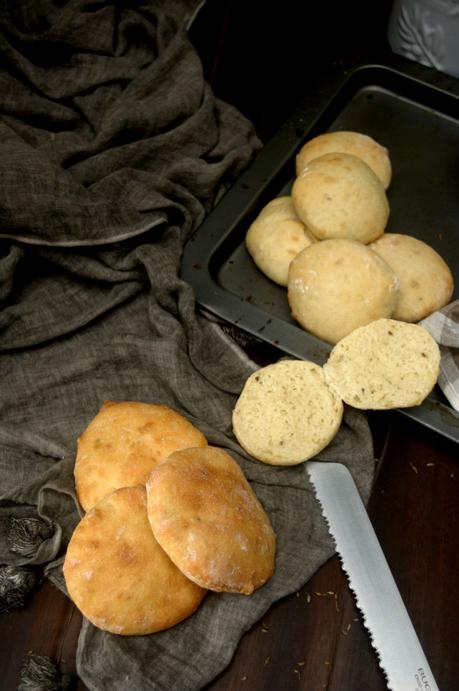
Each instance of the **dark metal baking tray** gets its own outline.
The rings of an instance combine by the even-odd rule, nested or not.
[[[275,197],[288,193],[294,178],[294,158],[303,143],[317,134],[331,130],[356,130],[370,135],[389,149],[394,176],[388,192],[391,212],[387,231],[405,233],[423,240],[436,249],[449,265],[459,289],[459,81],[406,60],[386,55],[383,61],[356,64],[345,67],[335,65],[320,77],[312,96],[306,97],[269,143],[264,146],[251,165],[228,192],[186,245],[182,263],[182,277],[194,287],[198,304],[224,320],[294,356],[324,364],[331,347],[302,329],[290,316],[285,289],[273,283],[258,270],[245,249],[244,240],[249,225],[266,203]],[[450,438],[459,442],[459,416],[436,388],[423,405],[399,411]]]

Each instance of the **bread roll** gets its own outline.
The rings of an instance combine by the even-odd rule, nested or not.
[[[369,246],[390,265],[399,278],[400,284],[400,289],[393,315],[394,318],[409,322],[417,322],[443,307],[450,301],[454,288],[454,281],[450,270],[446,263],[434,249],[424,242],[418,239],[407,235],[387,233]]]
[[[351,154],[363,160],[373,171],[377,176],[386,190],[389,186],[392,174],[388,150],[369,136],[358,132],[348,131],[335,131],[322,134],[306,142],[300,150],[296,158],[296,174],[300,175],[309,162],[325,154],[332,153],[342,153]]]
[[[398,278],[386,262],[364,244],[348,239],[332,239],[317,243],[307,248],[294,258],[290,266],[288,285],[288,299],[292,315],[305,329],[324,341],[334,344],[356,328],[378,318],[391,316],[395,307],[398,291]]]
[[[330,443],[340,427],[343,411],[342,403],[339,397],[326,385],[321,368],[312,362],[296,360],[281,360],[257,371],[248,378],[233,410],[233,431],[240,444],[250,455],[259,460],[272,465],[295,465],[314,456]]]
[[[422,326],[389,319],[381,319],[355,330],[335,345],[324,368],[325,379],[329,385],[347,404],[359,409],[380,409],[403,408],[419,405],[426,398],[433,388],[438,378],[440,357],[439,347],[427,331]]]
[[[63,566],[65,580],[70,597],[85,617],[99,628],[119,635],[145,635],[168,628],[188,617],[197,609],[206,592],[188,579],[179,571],[155,540],[147,519],[145,487],[121,488],[107,496],[84,516],[76,528],[69,543]]]
[[[287,286],[288,268],[293,257],[306,247],[316,241],[305,227],[296,214],[291,197],[283,196],[270,201],[263,209],[249,228],[246,237],[246,246],[256,265],[268,278],[282,286]]]
[[[144,484],[152,468],[167,457],[173,451],[190,446],[206,446],[207,441],[203,434],[185,418],[167,406],[130,401],[106,402],[78,440],[78,446],[74,473],[78,499],[86,512],[104,496],[121,487]]]
[[[153,469],[147,482],[148,504],[148,517],[155,537],[172,560],[185,575],[199,585],[212,590],[249,594],[266,582],[273,574],[275,558],[275,537],[268,517],[237,463],[222,449],[208,447],[182,450],[172,454],[164,462]]]
[[[326,154],[311,161],[294,181],[291,194],[295,209],[299,217],[314,236],[320,240],[332,238],[350,238],[366,244],[375,240],[384,232],[389,216],[389,204],[382,184],[366,163],[351,154]]]

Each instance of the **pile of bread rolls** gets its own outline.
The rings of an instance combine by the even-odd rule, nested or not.
[[[224,450],[210,446],[205,437],[191,422],[167,406],[150,403],[124,401],[105,403],[79,439],[75,468],[75,483],[80,504],[86,513],[74,530],[66,553],[63,570],[68,593],[83,615],[97,627],[119,635],[145,635],[171,627],[193,614],[199,606],[208,590],[250,594],[270,578],[274,570],[276,541],[269,519],[237,463]]]
[[[246,237],[246,246],[256,265],[267,277],[286,288],[292,317],[306,330],[325,341],[334,344],[357,328],[377,319],[388,318],[410,322],[417,322],[447,304],[453,293],[453,278],[449,267],[434,249],[421,240],[405,234],[385,233],[390,211],[386,192],[391,180],[391,164],[387,149],[369,136],[356,132],[335,131],[320,135],[305,143],[296,157],[296,176],[289,196],[280,197],[269,202],[249,228]]]

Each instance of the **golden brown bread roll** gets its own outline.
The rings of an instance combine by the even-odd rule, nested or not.
[[[190,448],[175,452],[152,470],[147,483],[148,503],[148,515],[154,535],[169,557],[186,576],[202,587],[211,590],[249,594],[266,582],[273,574],[275,559],[275,536],[268,517],[237,463],[224,450],[209,446],[205,448]]]
[[[288,299],[292,315],[303,328],[323,340],[334,344],[353,330],[376,319],[391,316],[395,308],[399,284],[398,279],[389,265],[367,246],[350,239],[331,239],[314,244],[302,251],[291,263],[289,272]]]
[[[296,214],[291,197],[284,196],[275,199],[268,203],[250,226],[246,236],[246,246],[249,253],[260,270],[269,278],[280,285],[287,286],[289,263],[303,249],[316,241]]]
[[[300,150],[296,158],[296,172],[299,176],[309,162],[325,154],[332,153],[344,153],[351,154],[360,158],[370,167],[380,180],[386,190],[389,186],[392,175],[391,164],[387,148],[378,143],[371,137],[362,133],[351,131],[335,131],[321,134],[306,142]]]
[[[99,628],[119,635],[144,635],[168,628],[188,617],[197,609],[206,592],[184,576],[171,561],[154,538],[147,517],[145,487],[139,486],[120,489],[107,496],[85,515],[74,531],[68,547],[64,563],[64,575],[70,597],[86,618]]]
[[[78,498],[83,508],[87,511],[106,495],[121,487],[144,484],[152,468],[174,451],[189,446],[206,446],[207,441],[203,434],[184,417],[165,405],[128,401],[120,402],[105,402],[79,439],[74,473]]]
[[[307,228],[317,239],[344,238],[354,239],[366,244],[375,240],[384,232],[389,216],[389,204],[382,184],[373,171],[361,159],[349,154],[331,153],[312,160],[294,181],[291,193],[296,212]]]
[[[451,298],[454,288],[453,276],[448,266],[436,251],[426,243],[414,237],[401,234],[387,233],[369,246],[389,264],[400,280],[400,288],[393,316],[394,318],[409,322],[417,322],[445,306]]]

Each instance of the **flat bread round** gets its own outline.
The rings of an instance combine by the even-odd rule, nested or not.
[[[388,263],[398,276],[400,283],[400,289],[393,315],[394,318],[409,322],[417,322],[443,307],[450,301],[454,288],[453,276],[447,264],[435,250],[423,241],[407,235],[387,233],[369,246]]]
[[[343,413],[342,401],[326,384],[321,367],[309,361],[291,360],[281,360],[257,371],[248,378],[234,408],[232,420],[234,434],[243,448],[253,457],[268,464],[285,466],[298,464],[314,456],[329,444],[339,429]]]
[[[106,495],[119,488],[145,483],[151,469],[174,451],[189,446],[206,446],[207,441],[203,434],[181,415],[167,406],[129,401],[122,402],[106,402],[78,440],[78,446],[74,472],[78,499],[86,512]]]
[[[149,519],[155,537],[172,560],[185,575],[202,587],[212,590],[249,594],[266,582],[273,574],[275,559],[275,536],[268,517],[237,463],[223,450],[212,447],[181,450],[173,454],[163,463],[155,467],[151,473],[147,485]]]
[[[258,268],[269,278],[276,283],[285,287],[287,283],[289,265],[294,256],[306,247],[316,241],[297,216],[290,196],[283,196],[273,200],[266,205],[249,228],[245,240],[247,249]]]
[[[383,185],[367,164],[355,156],[348,154],[332,153],[317,158],[308,163],[293,183],[291,194],[295,209],[299,217],[314,236],[320,240],[332,238],[350,238],[366,244],[376,240],[384,232],[389,216],[389,205]]]
[[[69,543],[63,566],[65,580],[70,597],[85,617],[98,628],[121,635],[144,635],[169,628],[191,615],[197,608],[205,595],[205,591],[185,577],[171,561],[154,538],[147,516],[145,487],[138,486],[120,489],[105,497],[99,504],[86,514],[76,528]]]
[[[397,276],[385,261],[365,245],[349,239],[331,239],[314,244],[304,250],[292,260],[289,271],[288,299],[292,315],[304,329],[325,341],[334,344],[353,330],[376,319],[391,316],[395,308],[399,283]]]
[[[342,153],[351,154],[363,160],[373,171],[377,176],[386,190],[389,186],[392,175],[391,164],[388,150],[368,135],[352,131],[336,131],[322,134],[306,142],[300,150],[296,158],[296,172],[299,176],[309,162],[325,154],[332,153]]]
[[[332,350],[328,360],[323,369],[326,381],[347,404],[359,409],[384,409],[412,407],[421,404],[435,386],[439,372],[440,354],[438,345],[426,330],[421,326],[390,319],[380,319],[356,330],[341,340]]]

